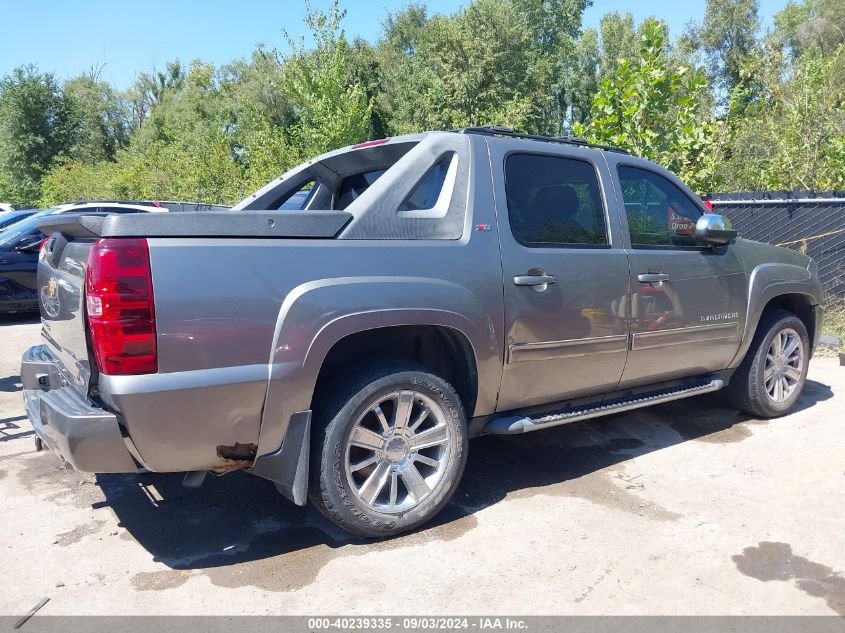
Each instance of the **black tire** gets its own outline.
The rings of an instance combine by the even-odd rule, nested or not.
[[[449,383],[420,364],[400,360],[387,360],[353,371],[344,371],[345,377],[321,388],[327,400],[317,397],[310,467],[309,498],[316,508],[331,521],[348,532],[363,537],[390,537],[413,529],[432,519],[450,499],[460,481],[465,465],[468,445],[465,413],[458,395]],[[401,390],[410,390],[425,397],[441,408],[440,419],[450,428],[447,462],[434,488],[415,507],[396,513],[382,512],[370,507],[361,499],[345,467],[352,434],[360,419],[368,413],[373,402]],[[405,491],[410,499],[410,488],[406,486]]]
[[[805,325],[797,316],[786,310],[778,309],[764,314],[744,359],[733,375],[727,390],[727,395],[731,403],[737,408],[752,415],[763,418],[772,418],[782,416],[788,413],[799,398],[805,382],[809,363],[810,350],[809,338]],[[782,401],[776,401],[767,391],[764,378],[767,355],[774,337],[786,329],[791,329],[799,335],[803,351],[803,358],[800,376],[792,393]]]

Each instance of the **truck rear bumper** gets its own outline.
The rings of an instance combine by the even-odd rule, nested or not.
[[[38,437],[54,452],[78,471],[102,473],[138,472],[138,468],[124,441],[117,418],[113,413],[95,406],[62,378],[58,362],[43,344],[28,349],[22,357],[21,378],[27,414]]]

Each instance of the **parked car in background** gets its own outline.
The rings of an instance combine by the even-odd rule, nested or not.
[[[37,213],[8,227],[0,235],[0,313],[9,313],[38,310],[38,301],[36,283],[36,275],[39,246],[45,238],[37,226],[39,215]]]
[[[38,296],[36,280],[39,247],[45,237],[38,228],[38,221],[46,216],[81,213],[95,215],[181,212],[186,211],[217,211],[230,209],[226,206],[184,202],[160,202],[116,200],[100,200],[69,203],[42,210],[32,210],[11,212],[19,215],[16,220],[0,230],[0,303],[0,313],[9,313],[38,310]],[[48,295],[41,298],[46,300],[50,308]],[[4,218],[0,215],[0,228]]]
[[[40,209],[29,209],[27,210],[11,211],[0,213],[0,231],[4,230],[8,227],[15,223],[25,219],[41,211]]]
[[[8,203],[0,203],[0,215],[13,211],[14,211],[14,209],[12,205]]]
[[[42,302],[42,341],[23,356],[21,374],[28,415],[39,439],[73,466],[88,472],[187,472],[186,483],[197,485],[207,473],[242,469],[273,481],[280,492],[301,506],[309,498],[324,515],[353,534],[374,537],[392,536],[427,522],[448,502],[462,476],[471,436],[528,432],[727,388],[735,406],[760,418],[788,413],[800,395],[818,333],[822,292],[815,263],[800,252],[739,239],[726,218],[710,213],[699,198],[670,171],[616,148],[591,145],[580,139],[533,137],[498,128],[471,128],[382,139],[331,152],[296,167],[225,213],[49,218],[39,223],[50,236],[42,251],[38,283],[51,303]]]
[[[88,200],[62,204],[48,209],[51,213],[82,212],[112,213],[163,212],[193,212],[228,211],[231,207],[224,205],[177,201],[150,201],[128,200]]]

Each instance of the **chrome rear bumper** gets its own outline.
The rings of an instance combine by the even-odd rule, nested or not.
[[[109,473],[122,472],[138,472],[138,468],[124,441],[117,418],[114,414],[93,404],[82,394],[64,380],[58,362],[43,344],[28,349],[22,357],[21,376],[26,412],[36,433],[45,445],[76,469],[85,472]]]

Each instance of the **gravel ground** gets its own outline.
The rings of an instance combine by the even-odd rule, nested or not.
[[[717,396],[704,396],[517,437],[485,437],[472,442],[464,481],[452,502],[432,526],[407,536],[375,543],[351,539],[310,509],[297,508],[276,494],[271,483],[240,473],[210,479],[200,490],[183,489],[178,475],[89,475],[63,469],[52,453],[35,453],[32,430],[22,409],[18,362],[23,349],[38,342],[38,322],[0,321],[0,482],[3,576],[0,582],[0,614],[22,614],[47,595],[51,599],[39,614],[728,614],[845,614],[845,369],[829,357],[813,360],[801,403],[792,415],[773,421],[755,420],[724,407]]]

